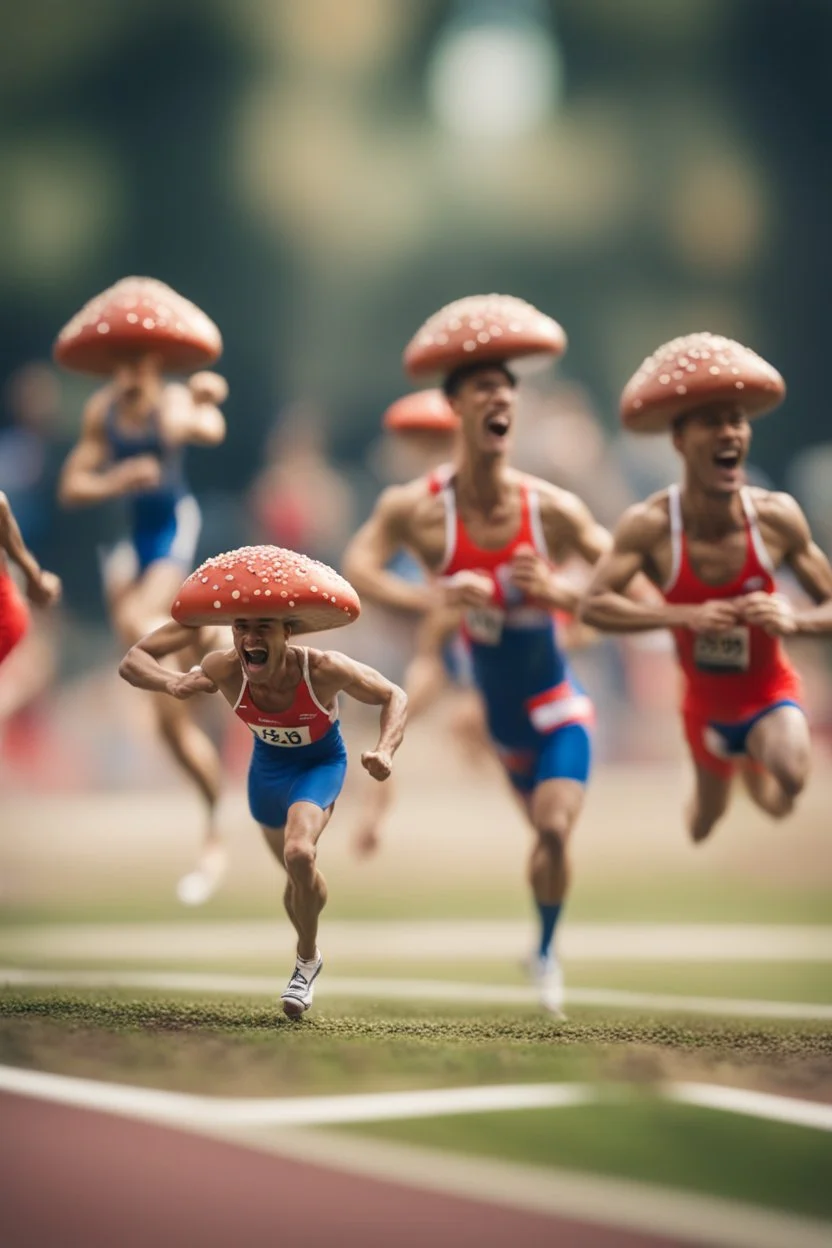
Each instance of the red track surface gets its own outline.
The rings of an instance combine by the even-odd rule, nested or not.
[[[679,1248],[679,1241],[582,1223],[347,1174],[182,1131],[116,1116],[3,1093],[0,1097],[0,1243],[7,1248],[255,1248],[285,1244],[313,1248],[491,1248]]]

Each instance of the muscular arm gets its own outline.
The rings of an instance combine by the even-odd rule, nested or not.
[[[371,515],[352,538],[344,553],[343,562],[344,575],[354,586],[359,594],[378,604],[399,610],[423,613],[435,605],[435,594],[430,586],[414,584],[387,569],[386,565],[406,543],[405,515],[416,499],[411,487],[391,487],[382,493]]]
[[[189,696],[197,692],[217,692],[217,683],[203,671],[189,673],[185,676],[164,666],[161,660],[179,652],[192,645],[198,630],[171,620],[159,627],[136,643],[127,653],[120,663],[119,675],[134,687],[154,692],[162,692],[177,696]],[[183,689],[179,688],[184,680],[189,682]],[[211,660],[214,655],[207,655],[203,662]]]
[[[407,696],[403,690],[374,669],[338,652],[329,651],[322,654],[315,665],[314,676],[332,692],[332,697],[340,690],[364,704],[381,707],[379,737],[375,750],[362,754],[362,762],[376,779],[385,779],[392,769],[392,757],[403,739],[407,710]]]
[[[222,443],[226,434],[226,421],[218,406],[227,397],[228,389],[224,379],[218,374],[203,371],[190,378],[188,385],[170,384],[164,388],[161,405],[161,425],[166,443],[171,446],[188,445],[214,446]]]
[[[668,627],[682,627],[690,625],[694,608],[657,601],[636,600],[626,592],[639,574],[645,575],[651,552],[667,522],[651,504],[638,504],[628,509],[614,532],[612,548],[600,559],[580,603],[578,614],[583,621],[601,630],[613,632],[635,632]]]
[[[22,571],[26,579],[28,597],[39,606],[49,606],[57,602],[61,593],[61,581],[53,573],[44,571],[25,543],[13,512],[5,494],[0,491],[0,551],[4,552]]]
[[[753,594],[749,596],[743,611],[744,618],[773,632],[785,634],[820,635],[832,633],[832,568],[827,557],[813,539],[805,515],[795,500],[787,494],[770,494],[762,510],[762,518],[777,529],[785,542],[784,562],[791,568],[801,586],[816,606],[793,609],[772,595]]]
[[[89,400],[84,409],[80,439],[67,458],[62,468],[58,485],[58,500],[64,508],[92,505],[119,497],[134,490],[153,487],[159,480],[159,466],[154,457],[147,455],[134,456],[116,463],[110,463],[110,452],[105,432],[105,418],[110,394],[106,388],[99,391]]]

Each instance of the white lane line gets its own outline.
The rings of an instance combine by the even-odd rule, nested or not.
[[[602,1089],[577,1083],[512,1084],[349,1095],[267,1098],[230,1098],[178,1093],[60,1075],[0,1065],[0,1089],[47,1100],[157,1119],[180,1125],[245,1126],[329,1125],[581,1105],[620,1094],[617,1088]],[[668,1100],[826,1131],[832,1130],[832,1105],[718,1085],[679,1082],[656,1087],[657,1094]]]
[[[0,1090],[206,1132],[322,1165],[501,1204],[578,1217],[601,1224],[622,1226],[726,1248],[827,1248],[830,1224],[709,1197],[679,1193],[652,1185],[440,1153],[387,1143],[376,1147],[373,1142],[292,1132],[273,1137],[263,1131],[276,1126],[332,1125],[451,1114],[586,1104],[600,1099],[600,1090],[577,1084],[510,1085],[347,1096],[271,1099],[203,1097],[67,1077],[0,1066]],[[775,1113],[786,1098],[774,1097]]]
[[[26,925],[0,930],[0,956],[11,962],[20,957],[105,959],[110,960],[213,961],[220,957],[262,957],[265,948],[278,956],[294,952],[295,935],[285,921],[185,920],[161,923]],[[559,935],[561,955],[568,961],[711,961],[832,962],[832,925],[665,924],[595,923],[566,923]],[[459,961],[503,960],[528,950],[532,942],[532,925],[523,920],[326,921],[326,943],[343,958],[399,962],[446,956],[449,947]]]
[[[0,1066],[0,1089],[47,1100],[162,1120],[172,1124],[198,1126],[247,1126],[330,1125],[513,1110],[550,1108],[582,1104],[598,1098],[595,1088],[579,1084],[521,1084],[320,1097],[258,1098],[225,1098],[176,1093]]]
[[[289,1132],[224,1131],[219,1137],[316,1165],[432,1191],[438,1191],[475,1200],[589,1222],[690,1243],[700,1248],[830,1248],[830,1223],[704,1194],[678,1191],[646,1182],[583,1173],[571,1170],[442,1152],[391,1140],[377,1141],[352,1133],[347,1140],[336,1131],[295,1129]]]
[[[663,1088],[663,1094],[670,1099],[682,1103],[751,1116],[767,1120],[787,1123],[832,1132],[832,1105],[725,1086],[683,1082],[668,1085]]]
[[[42,970],[25,968],[0,968],[0,985],[93,987],[277,997],[280,985],[274,977],[155,971]],[[591,1007],[641,1011],[813,1021],[832,1021],[832,1005],[711,997],[694,997],[600,989],[566,988],[567,1004]],[[435,1001],[464,1004],[537,1006],[538,997],[534,988],[512,985],[483,985],[448,981],[326,976],[318,984],[318,998],[375,998],[409,1001]]]

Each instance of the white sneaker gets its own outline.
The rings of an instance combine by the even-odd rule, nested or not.
[[[226,873],[228,863],[226,849],[222,846],[213,845],[203,853],[195,869],[181,878],[176,889],[178,899],[183,905],[194,906],[202,905],[214,895],[220,886]]]
[[[311,1007],[314,994],[314,983],[323,966],[323,958],[318,950],[314,961],[305,961],[297,959],[294,971],[286,988],[281,995],[284,1013],[290,1017],[298,1017]]]
[[[537,985],[541,1004],[544,1008],[562,1021],[566,1017],[563,1009],[565,996],[563,972],[557,957],[551,953],[544,957],[536,956],[533,961],[533,977]]]

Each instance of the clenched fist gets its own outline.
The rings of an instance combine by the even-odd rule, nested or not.
[[[201,371],[192,375],[188,381],[188,387],[195,402],[200,403],[222,404],[228,396],[229,390],[226,380],[220,374],[210,371]]]
[[[392,759],[390,755],[381,751],[364,751],[361,756],[362,765],[371,777],[379,781],[384,781],[389,777],[392,771]]]
[[[797,630],[797,623],[792,605],[783,595],[774,593],[755,592],[748,595],[738,603],[742,619],[749,624],[759,626],[768,634],[774,636],[789,636]]]

